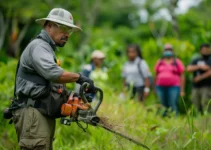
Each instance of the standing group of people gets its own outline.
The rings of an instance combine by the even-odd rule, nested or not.
[[[142,102],[146,100],[151,90],[155,92],[159,99],[161,104],[166,108],[163,117],[167,115],[169,110],[175,112],[177,116],[179,113],[178,103],[180,96],[185,97],[185,70],[190,73],[193,73],[192,101],[196,109],[197,110],[202,113],[208,109],[209,112],[211,112],[211,107],[209,107],[209,101],[211,98],[211,93],[209,92],[211,89],[211,50],[209,44],[202,44],[200,47],[200,56],[194,58],[186,68],[181,60],[177,57],[175,55],[173,46],[170,44],[165,44],[163,50],[161,58],[159,58],[154,66],[154,71],[155,73],[153,77],[148,65],[146,61],[142,56],[142,52],[139,46],[135,44],[131,44],[126,47],[126,52],[128,60],[124,65],[122,74],[124,86],[131,92],[131,99],[137,99]],[[105,56],[103,52],[99,50],[93,52],[91,56],[92,60],[90,64],[84,66],[82,74],[96,81],[101,77],[101,81],[107,80],[107,75],[105,67],[103,67],[103,60]],[[95,77],[89,74],[96,74]],[[97,62],[101,62],[99,66]],[[96,58],[93,59],[94,54]]]
[[[166,109],[166,110],[162,116],[166,116],[169,109],[175,112],[177,116],[179,112],[178,107],[178,103],[180,96],[185,96],[185,78],[184,74],[186,70],[193,73],[193,80],[192,101],[195,107],[198,111],[202,113],[208,108],[208,111],[211,112],[211,107],[209,107],[209,100],[211,99],[211,95],[209,91],[211,90],[211,50],[209,44],[201,44],[200,49],[201,56],[193,59],[186,69],[184,65],[180,59],[175,56],[173,46],[170,44],[166,44],[164,47],[162,56],[156,63],[154,69],[155,73],[154,78],[154,89],[161,103]],[[128,85],[132,85],[132,99],[136,94],[139,101],[144,101],[149,94],[151,82],[152,77],[148,66],[146,62],[143,58],[140,49],[137,45],[129,45],[127,49],[127,54],[128,60],[123,67],[123,71],[124,85],[127,87],[131,87]]]
[[[153,77],[151,72],[147,63],[142,56],[142,52],[139,46],[135,44],[131,44],[126,47],[126,52],[128,60],[124,65],[122,74],[124,86],[131,92],[131,99],[136,99],[142,102],[146,100],[151,90],[155,92],[159,99],[161,104],[166,108],[163,117],[167,115],[169,110],[175,112],[177,116],[179,113],[178,103],[180,96],[185,97],[185,70],[190,73],[194,73],[193,74],[192,102],[197,110],[202,113],[208,109],[209,112],[211,112],[211,107],[209,107],[209,101],[211,98],[211,92],[209,92],[211,89],[211,50],[209,44],[202,44],[200,47],[200,56],[194,58],[186,68],[183,63],[179,58],[175,56],[173,46],[170,44],[165,44],[163,50],[161,58],[157,60],[156,64],[154,66],[154,71],[155,73]],[[83,67],[82,74],[96,81],[106,81],[108,76],[106,72],[107,70],[103,65],[103,59],[105,58],[105,54],[101,50],[97,50],[92,52],[91,59],[92,57],[91,63]],[[98,82],[99,84],[103,82]]]

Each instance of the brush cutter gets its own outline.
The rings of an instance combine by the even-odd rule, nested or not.
[[[95,88],[95,94],[99,93],[99,97],[97,101],[97,104],[93,107],[90,106],[92,105],[88,102],[92,102],[92,96],[91,98],[88,94],[87,96],[86,90],[89,85],[88,83],[85,83],[81,85],[79,92],[79,96],[74,96],[73,92],[69,97],[67,103],[63,104],[61,108],[61,113],[63,116],[67,116],[70,118],[65,117],[61,118],[60,122],[65,125],[69,125],[73,122],[76,122],[80,128],[82,128],[85,132],[88,127],[88,124],[92,125],[93,126],[98,126],[103,128],[110,132],[120,136],[142,147],[146,149],[150,149],[147,146],[123,134],[116,131],[115,131],[108,126],[105,125],[101,119],[101,118],[96,115],[97,111],[103,100],[103,92],[100,88],[96,87]],[[79,123],[82,122],[86,124],[87,126],[85,127],[84,127]]]

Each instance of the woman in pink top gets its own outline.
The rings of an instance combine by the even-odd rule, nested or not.
[[[155,70],[156,74],[155,78],[156,88],[156,92],[163,106],[166,107],[166,111],[164,112],[163,116],[167,116],[167,109],[171,107],[171,110],[176,112],[176,115],[178,115],[178,105],[179,95],[184,96],[184,85],[185,81],[184,74],[184,67],[183,63],[179,59],[174,56],[173,49],[172,45],[168,44],[166,44],[164,48],[164,51],[162,59],[158,60],[158,61],[155,66]]]

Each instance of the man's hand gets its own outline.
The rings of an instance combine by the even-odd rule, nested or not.
[[[211,70],[209,70],[207,71],[201,75],[196,76],[193,80],[194,83],[196,83],[207,78],[210,78],[211,76]]]
[[[185,96],[185,92],[184,91],[180,91],[180,96],[183,97]]]
[[[144,89],[144,99],[149,96],[150,90],[150,88],[146,87]]]
[[[88,91],[86,91],[91,93],[95,91],[94,83],[93,80],[90,79],[85,76],[84,76],[80,74],[79,79],[75,82],[81,85],[86,82],[89,83]]]
[[[206,65],[201,65],[199,66],[200,70],[206,71],[210,69],[210,66]]]
[[[197,76],[193,79],[194,84],[195,83],[197,83],[202,80],[201,77],[201,75]]]
[[[144,92],[144,97],[143,95],[144,99],[148,97],[149,96],[149,92]]]

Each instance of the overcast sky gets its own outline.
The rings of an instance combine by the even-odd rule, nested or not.
[[[195,6],[197,6],[200,2],[202,0],[179,0],[178,4],[178,8],[176,9],[176,13],[179,14],[186,13],[190,7]],[[164,18],[168,20],[171,20],[171,15],[170,17],[169,13],[167,9],[162,9],[158,11],[153,17],[155,19],[160,18]],[[142,9],[141,11],[140,9],[140,18],[142,22],[146,22],[148,17],[147,11]],[[141,4],[144,4],[145,0],[132,0],[133,2]],[[158,3],[159,3],[160,0],[155,1]]]
[[[179,10],[178,8],[179,13],[185,13],[190,7],[198,5],[201,0],[180,0],[178,4]]]

